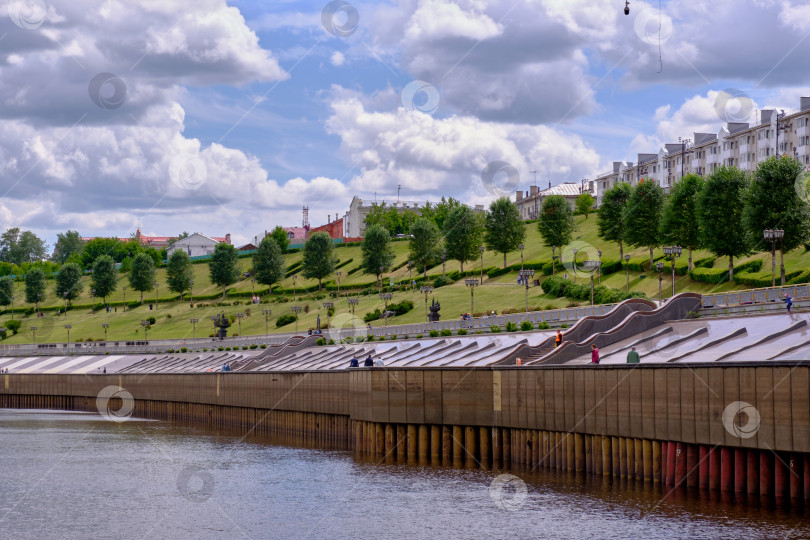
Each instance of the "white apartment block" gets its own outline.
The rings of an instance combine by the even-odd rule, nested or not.
[[[810,170],[810,97],[801,97],[799,110],[789,111],[763,110],[759,112],[758,122],[753,124],[730,122],[716,133],[694,133],[691,140],[662,145],[657,154],[638,154],[636,162],[613,162],[613,169],[598,175],[595,180],[598,205],[606,190],[621,181],[635,186],[641,178],[653,179],[667,192],[683,175],[691,173],[707,175],[722,165],[734,166],[749,172],[754,171],[759,163],[773,155],[793,156]]]

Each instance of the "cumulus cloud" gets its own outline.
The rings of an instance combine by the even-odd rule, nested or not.
[[[331,64],[337,67],[342,66],[345,62],[345,55],[339,51],[336,51],[331,54],[330,60]]]

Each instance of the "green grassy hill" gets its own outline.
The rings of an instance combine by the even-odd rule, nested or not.
[[[207,264],[194,264],[194,307],[189,304],[188,293],[182,302],[167,289],[165,268],[157,270],[159,305],[150,311],[148,303],[155,301],[155,291],[144,295],[144,305],[126,311],[118,305],[108,313],[103,309],[76,308],[61,317],[54,311],[46,311],[44,318],[36,317],[30,304],[15,301],[14,318],[23,320],[19,335],[9,337],[3,343],[32,342],[33,336],[30,327],[37,326],[36,341],[64,341],[68,335],[63,325],[71,324],[71,340],[104,339],[102,323],[109,323],[108,340],[144,339],[141,321],[151,316],[157,318],[148,335],[150,339],[192,337],[190,318],[200,319],[196,333],[197,337],[207,336],[215,331],[209,317],[221,312],[230,315],[240,312],[245,313],[241,326],[241,335],[263,334],[267,325],[261,309],[272,309],[268,322],[269,332],[289,332],[294,330],[294,323],[276,329],[275,322],[280,315],[291,313],[293,282],[292,275],[278,285],[284,292],[267,294],[267,288],[245,277],[229,289],[229,293],[249,293],[254,288],[261,296],[262,304],[250,304],[249,297],[219,298],[221,290],[210,282]],[[325,325],[327,316],[323,301],[335,301],[335,314],[344,320],[350,310],[344,293],[361,294],[355,315],[361,322],[364,314],[384,307],[375,288],[366,287],[376,279],[358,270],[362,258],[360,246],[346,246],[334,250],[339,263],[350,262],[341,268],[341,298],[329,298],[329,291],[300,292],[317,286],[317,281],[296,276],[297,301],[304,309],[299,318],[299,332],[315,326],[317,315]],[[512,310],[521,312],[526,307],[525,288],[517,284],[517,273],[510,273],[489,279],[474,291],[474,312]],[[596,216],[577,216],[578,230],[574,235],[579,249],[578,258],[596,257],[596,251],[601,249],[603,260],[618,259],[618,245],[599,240],[596,230]],[[436,289],[432,295],[442,304],[442,319],[451,319],[471,310],[469,290],[462,279],[453,284]],[[404,286],[394,293],[393,303],[407,299],[414,302],[416,309],[388,321],[391,325],[425,321],[424,295],[418,293],[418,283],[414,292]],[[535,224],[527,224],[527,237],[523,254],[525,263],[551,260],[551,249],[543,246]],[[675,291],[717,292],[747,288],[739,283],[710,284],[693,281],[686,275],[676,277]],[[658,277],[656,273],[630,271],[630,288],[655,299],[658,295]],[[530,287],[528,302],[531,309],[559,308],[571,304],[573,300],[545,295],[540,287]],[[386,284],[391,275],[397,282],[409,279],[407,241],[392,242],[396,257],[393,265],[401,268],[385,276]],[[810,268],[810,253],[801,248],[785,255],[785,262],[788,272]],[[139,293],[122,287],[128,284],[126,275],[122,275],[116,292],[108,298],[109,302],[135,301],[141,297]],[[623,270],[602,277],[602,285],[624,290],[627,276]],[[770,253],[761,252],[735,262],[735,266],[757,258],[763,261],[762,276],[770,272]],[[503,255],[485,251],[483,262],[484,269],[503,266]],[[57,308],[64,304],[53,293],[55,282],[48,279],[48,294],[42,306]],[[82,296],[73,303],[77,306],[92,304],[89,277],[85,277]],[[285,255],[287,265],[292,266],[301,260],[301,252]],[[520,252],[507,255],[507,265],[520,265]],[[670,274],[665,274],[663,282],[664,297],[670,296]],[[15,283],[15,299],[24,299],[24,284]],[[440,264],[428,271],[429,281],[443,272]],[[632,258],[648,256],[647,249],[629,250]],[[465,265],[465,270],[480,271],[481,259]],[[0,315],[0,325],[11,319],[11,309],[5,309]],[[448,273],[459,270],[458,262],[448,261],[445,268]],[[239,261],[244,273],[250,269],[251,258],[244,258]],[[718,258],[713,268],[728,268],[728,259]],[[701,251],[693,255],[695,260],[711,255]],[[234,323],[229,333],[239,333],[238,324]],[[326,280],[331,286],[335,280],[334,276]],[[382,325],[384,321],[376,320],[372,325]],[[655,251],[656,257],[663,255],[660,249]],[[566,272],[558,263],[558,273]],[[420,274],[414,270],[412,277],[417,278]],[[541,271],[535,278],[544,279]],[[679,262],[687,260],[685,252]]]

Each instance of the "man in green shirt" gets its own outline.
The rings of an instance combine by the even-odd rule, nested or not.
[[[632,347],[631,351],[628,352],[627,359],[627,363],[640,363],[640,357],[638,352],[637,352],[635,347]]]

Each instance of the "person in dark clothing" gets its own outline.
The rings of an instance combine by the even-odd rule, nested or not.
[[[792,298],[786,293],[784,297],[784,301],[786,304],[787,313],[790,315],[793,302],[792,303]]]
[[[374,365],[373,359],[372,358],[370,354],[369,354],[365,360],[364,363],[364,367],[373,367]]]
[[[356,356],[350,360],[349,368],[350,366],[350,368],[359,367],[359,362]]]
[[[559,329],[557,332],[555,339],[555,347],[558,347],[562,344],[563,340],[563,336]]]

